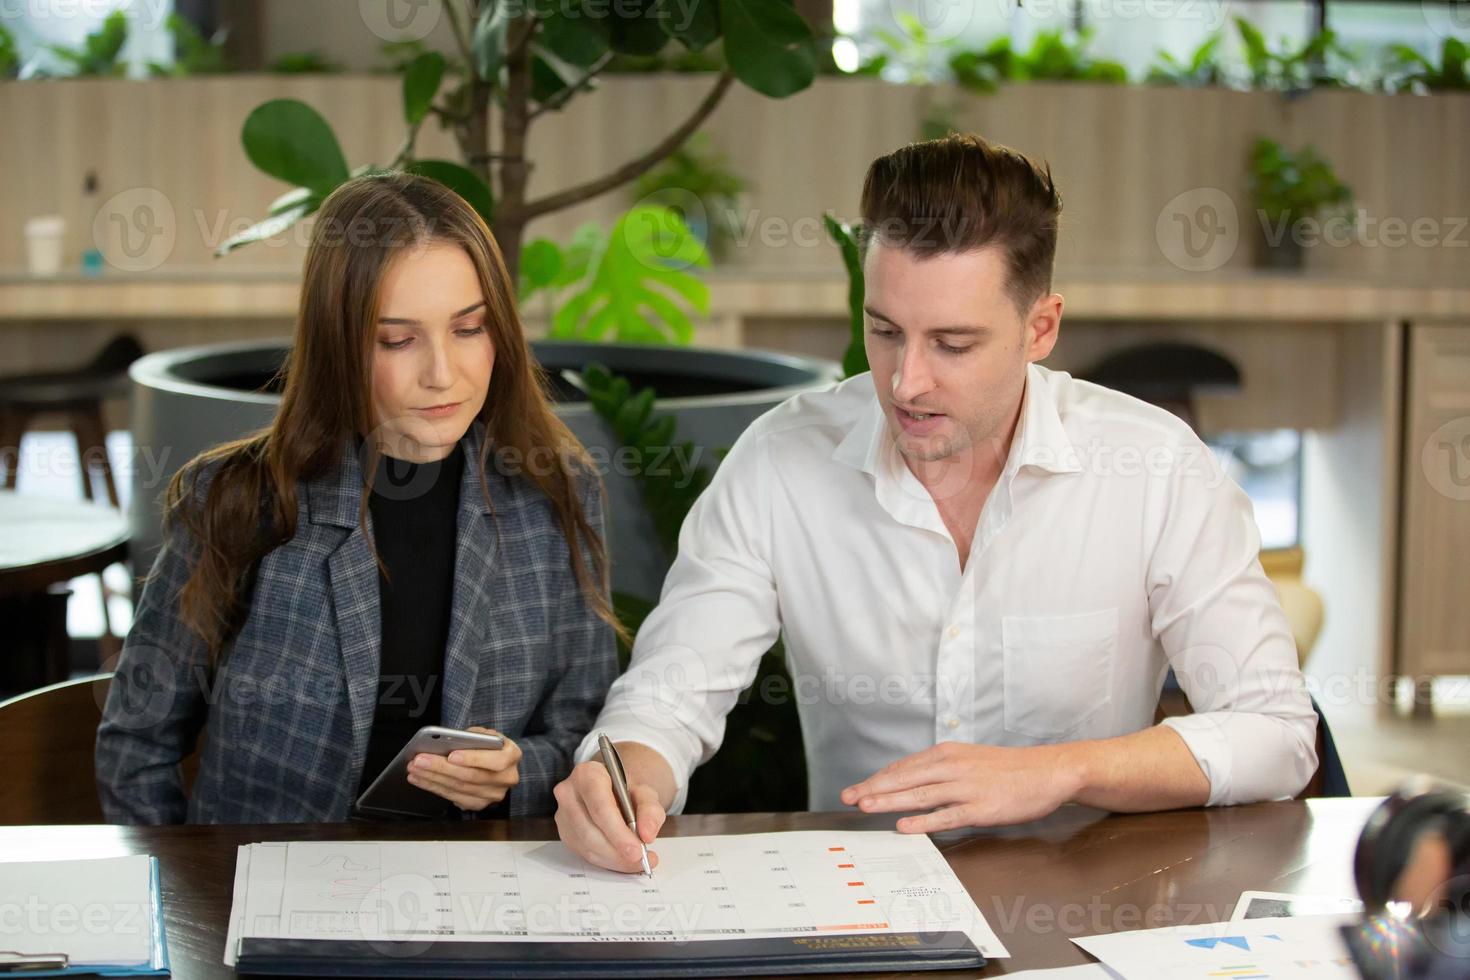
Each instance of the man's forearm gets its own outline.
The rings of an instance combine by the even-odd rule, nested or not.
[[[629,783],[647,785],[654,788],[665,811],[671,807],[677,792],[677,784],[672,767],[662,754],[647,745],[634,741],[619,741],[616,746]]]
[[[1140,812],[1205,805],[1209,800],[1211,788],[1209,780],[1184,741],[1173,729],[1161,724],[1142,731],[1119,737],[1062,744],[1055,746],[1065,767],[1074,781],[1073,802],[1116,812]]]

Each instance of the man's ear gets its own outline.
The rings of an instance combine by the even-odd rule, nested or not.
[[[1025,326],[1025,358],[1028,363],[1042,360],[1049,355],[1057,342],[1064,303],[1063,297],[1057,293],[1051,293],[1041,297],[1033,304]]]

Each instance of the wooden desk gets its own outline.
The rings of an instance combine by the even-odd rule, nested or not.
[[[991,964],[982,976],[1089,962],[1069,938],[1105,932],[1227,919],[1242,890],[1352,894],[1351,859],[1359,832],[1377,799],[1324,799],[1144,815],[1111,816],[1069,806],[1046,820],[1013,828],[937,835],[937,843],[1013,956]],[[222,960],[237,845],[258,841],[317,839],[551,839],[556,835],[550,819],[517,822],[240,826],[136,828],[98,826],[0,827],[0,861],[67,859],[150,853],[159,857],[173,977],[177,980],[232,977]],[[670,819],[665,835],[716,834],[823,829],[890,829],[892,819],[865,814],[799,814],[690,815]]]

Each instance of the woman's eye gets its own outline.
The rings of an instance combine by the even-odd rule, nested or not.
[[[456,333],[461,336],[473,336],[483,332],[486,326],[482,323],[471,326],[459,328]]]
[[[404,349],[411,341],[412,337],[394,341],[392,340],[379,340],[380,346],[388,350],[395,350]]]
[[[870,330],[876,336],[886,338],[891,337],[895,335],[895,331],[888,329],[884,329],[875,327]]]

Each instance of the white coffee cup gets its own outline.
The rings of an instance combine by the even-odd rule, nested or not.
[[[53,276],[61,273],[64,256],[65,222],[60,215],[47,215],[30,219],[25,223],[24,230],[26,241],[29,273],[34,276]]]

